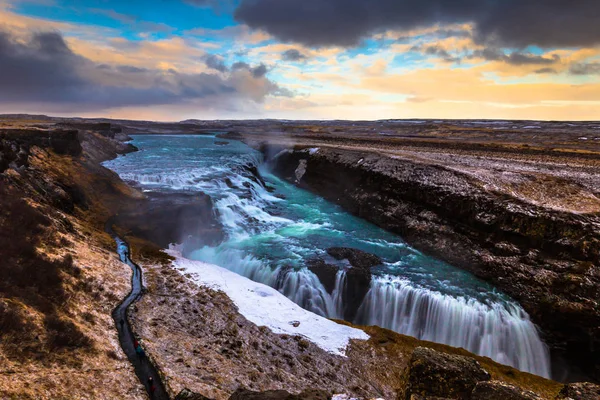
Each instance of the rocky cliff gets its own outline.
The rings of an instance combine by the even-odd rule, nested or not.
[[[379,154],[328,148],[313,150],[299,148],[280,152],[269,162],[277,174],[340,205],[352,213],[400,235],[409,243],[421,250],[462,268],[491,283],[518,300],[543,329],[547,340],[555,349],[560,349],[572,356],[589,371],[594,371],[597,365],[600,336],[600,309],[598,303],[600,292],[600,272],[598,266],[600,250],[600,217],[596,214],[580,214],[544,208],[485,188],[472,177],[443,166],[383,156]]]
[[[83,398],[106,399],[122,398],[143,399],[146,395],[119,345],[110,312],[129,291],[130,271],[115,257],[113,241],[103,233],[103,219],[110,215],[116,198],[127,199],[135,196],[135,192],[123,185],[115,175],[103,169],[84,152],[88,136],[103,136],[98,132],[87,132],[70,129],[44,129],[28,127],[24,129],[0,129],[0,283],[0,398],[31,399]],[[98,149],[114,156],[117,150],[110,142],[99,139]]]

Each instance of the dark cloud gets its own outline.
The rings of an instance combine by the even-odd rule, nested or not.
[[[234,62],[236,63],[232,64],[232,70],[238,70],[243,69],[250,70],[251,68],[249,64],[245,62]]]
[[[295,49],[290,49],[285,51],[281,54],[281,56],[282,60],[287,61],[296,62],[307,58],[307,56],[301,53],[299,50]]]
[[[461,58],[452,56],[448,51],[444,49],[437,45],[433,45],[429,46],[413,46],[410,51],[415,51],[420,52],[426,55],[434,56],[438,57],[447,62],[459,62]]]
[[[468,38],[472,37],[472,33],[471,32],[467,30],[455,29],[440,29],[435,32],[435,33],[438,37],[443,38],[457,37],[458,38]]]
[[[576,63],[570,66],[570,73],[574,75],[600,75],[600,62],[592,62],[588,63]]]
[[[479,57],[489,61],[499,61],[514,65],[551,65],[560,62],[560,56],[554,55],[551,57],[546,57],[528,53],[518,52],[514,52],[507,54],[498,49],[490,48],[474,51],[471,57]]]
[[[266,75],[268,71],[267,67],[263,64],[260,64],[260,65],[256,67],[251,69],[251,71],[252,75],[256,78],[260,78],[265,76]]]
[[[600,25],[597,20],[600,13],[600,1],[596,0],[488,0],[266,0],[242,0],[234,13],[237,20],[257,29],[262,29],[284,41],[297,42],[312,46],[355,46],[368,35],[390,29],[406,30],[438,24],[457,23],[474,23],[474,39],[480,43],[494,44],[495,46],[523,48],[529,45],[537,45],[543,47],[576,47],[600,44]]]
[[[239,70],[244,70],[248,71],[256,78],[260,78],[264,76],[265,76],[268,71],[267,67],[263,64],[262,63],[259,65],[255,67],[250,66],[248,63],[244,62],[237,62],[233,64],[232,65],[231,69],[234,71]]]
[[[220,72],[226,72],[230,69],[226,66],[222,58],[215,55],[210,55],[205,58],[205,62],[208,67],[216,70]]]
[[[226,107],[243,102],[260,102],[268,95],[291,95],[266,78],[267,68],[262,64],[255,67],[246,64],[245,68],[230,71],[226,74],[216,74],[202,73],[198,74],[180,73],[174,70],[161,71],[124,65],[113,66],[106,64],[97,64],[72,52],[59,33],[35,33],[28,41],[18,40],[7,33],[0,31],[0,104],[42,104],[55,111],[94,110],[124,106],[156,105],[206,101],[212,107]]]
[[[530,54],[524,53],[514,52],[509,54],[505,60],[508,63],[514,65],[547,65],[554,64],[560,61],[560,56],[554,55],[550,58],[537,55]]]
[[[558,73],[556,69],[548,67],[544,68],[542,68],[535,71],[533,71],[537,74],[556,74]]]
[[[147,72],[150,70],[143,68],[136,67],[134,66],[125,65],[121,65],[114,68],[116,69],[116,70],[123,73],[140,73]],[[110,69],[111,67],[107,65],[98,65],[97,68],[99,68]]]

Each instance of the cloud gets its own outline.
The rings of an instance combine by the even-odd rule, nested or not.
[[[476,0],[327,0],[242,0],[235,12],[235,18],[253,28],[264,30],[284,41],[301,43],[310,46],[357,46],[365,37],[388,30],[408,30],[421,27],[457,23],[472,23],[474,27],[473,36],[478,43],[488,43],[497,46],[523,48],[529,45],[536,45],[544,48],[557,47],[580,47],[600,44],[600,25],[597,20],[600,10],[600,3],[596,0],[578,0],[576,4],[569,0]]]
[[[302,60],[307,58],[308,57],[299,51],[300,50],[294,49],[290,49],[285,51],[281,54],[281,59],[285,61],[289,61],[294,62]]]
[[[550,57],[545,57],[543,56],[520,52],[514,52],[507,54],[498,49],[492,48],[484,48],[486,49],[474,51],[471,57],[475,57],[482,58],[488,61],[499,61],[518,66],[527,65],[551,65],[560,62],[561,59],[559,55],[555,54]]]
[[[459,62],[461,58],[452,56],[447,50],[438,45],[432,45],[428,46],[414,46],[410,49],[413,51],[421,52],[426,55],[435,56],[440,58],[446,62]]]
[[[544,68],[542,68],[534,71],[534,73],[539,74],[557,74],[558,72],[556,69],[548,67]]]
[[[214,55],[211,54],[206,57],[205,60],[206,65],[210,68],[216,70],[220,72],[226,72],[230,69],[225,65],[223,60],[221,57]]]
[[[244,70],[250,72],[255,78],[259,78],[265,76],[268,71],[267,67],[263,64],[262,63],[259,65],[255,67],[251,67],[248,63],[244,62],[236,62],[232,65],[231,69],[234,71],[239,70]]]
[[[571,66],[569,72],[574,75],[600,75],[600,62],[591,62],[589,63],[576,63]]]
[[[356,88],[384,93],[433,99],[437,101],[469,104],[473,112],[482,104],[492,104],[496,106],[509,107],[538,106],[552,106],[560,103],[571,104],[578,103],[591,105],[598,101],[598,93],[600,93],[600,83],[589,83],[577,85],[565,82],[524,82],[505,84],[498,84],[492,77],[486,77],[485,73],[472,69],[428,69],[424,68],[402,74],[377,77],[364,77]]]
[[[285,91],[266,77],[268,70],[264,64],[233,69],[226,74],[198,73],[181,73],[173,69],[163,70],[125,65],[98,64],[73,52],[58,32],[35,33],[27,39],[17,38],[8,33],[0,31],[0,104],[41,104],[54,111],[69,110],[98,110],[117,107],[192,103],[203,106],[230,108],[245,102],[261,103],[268,95],[291,96],[290,92]]]
[[[185,35],[192,36],[199,36],[229,40],[240,42],[246,44],[258,44],[266,41],[270,39],[271,36],[260,30],[254,30],[245,25],[236,25],[232,26],[228,26],[222,29],[196,28],[185,31]]]

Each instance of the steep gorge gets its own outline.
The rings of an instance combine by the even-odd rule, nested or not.
[[[327,148],[274,151],[264,144],[263,153],[274,156],[269,163],[275,173],[340,205],[350,212],[400,235],[417,248],[464,269],[493,284],[520,302],[535,321],[543,328],[546,339],[559,354],[567,354],[591,373],[596,373],[600,335],[600,312],[597,301],[600,293],[600,273],[598,269],[600,242],[597,233],[600,229],[600,220],[597,215],[576,214],[545,209],[493,191],[484,190],[473,178],[443,167],[387,157],[377,154]]]

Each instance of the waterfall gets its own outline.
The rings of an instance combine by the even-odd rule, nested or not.
[[[302,307],[319,315],[331,318],[341,318],[336,309],[336,305],[331,297],[325,289],[317,276],[306,268],[298,270],[289,270],[284,276],[280,285],[276,288],[287,297]]]
[[[500,363],[512,366],[520,370],[550,378],[550,362],[549,351],[540,338],[537,329],[523,309],[512,303],[487,305],[476,300],[450,296],[424,289],[412,287],[409,282],[393,276],[373,277],[370,288],[358,312],[357,321],[363,324],[381,326],[420,339],[464,348],[476,354],[489,357]]]
[[[213,139],[196,136],[171,138],[166,142],[158,136],[136,137],[136,145],[145,150],[107,162],[124,179],[138,182],[144,190],[174,192],[202,191],[213,198],[214,207],[227,238],[219,246],[195,249],[183,256],[218,265],[250,279],[273,287],[304,308],[325,317],[342,319],[361,299],[343,298],[354,285],[353,277],[342,268],[337,272],[331,295],[315,273],[306,268],[306,260],[324,255],[326,248],[341,245],[365,249],[386,259],[390,273],[404,276],[374,276],[353,322],[380,326],[421,339],[464,348],[472,352],[538,375],[549,377],[549,354],[527,314],[514,302],[501,296],[490,295],[494,288],[474,280],[468,274],[432,260],[411,250],[399,237],[362,222],[300,189],[290,188],[272,176],[268,183],[278,188],[278,197],[271,193],[255,174],[263,156],[232,142],[230,146],[211,147]],[[443,287],[424,283],[445,282]]]
[[[333,302],[335,309],[337,315],[332,317],[343,319],[345,309],[343,299],[343,293],[346,287],[347,275],[346,271],[344,269],[340,269],[336,275],[336,279],[334,289],[332,293]]]

